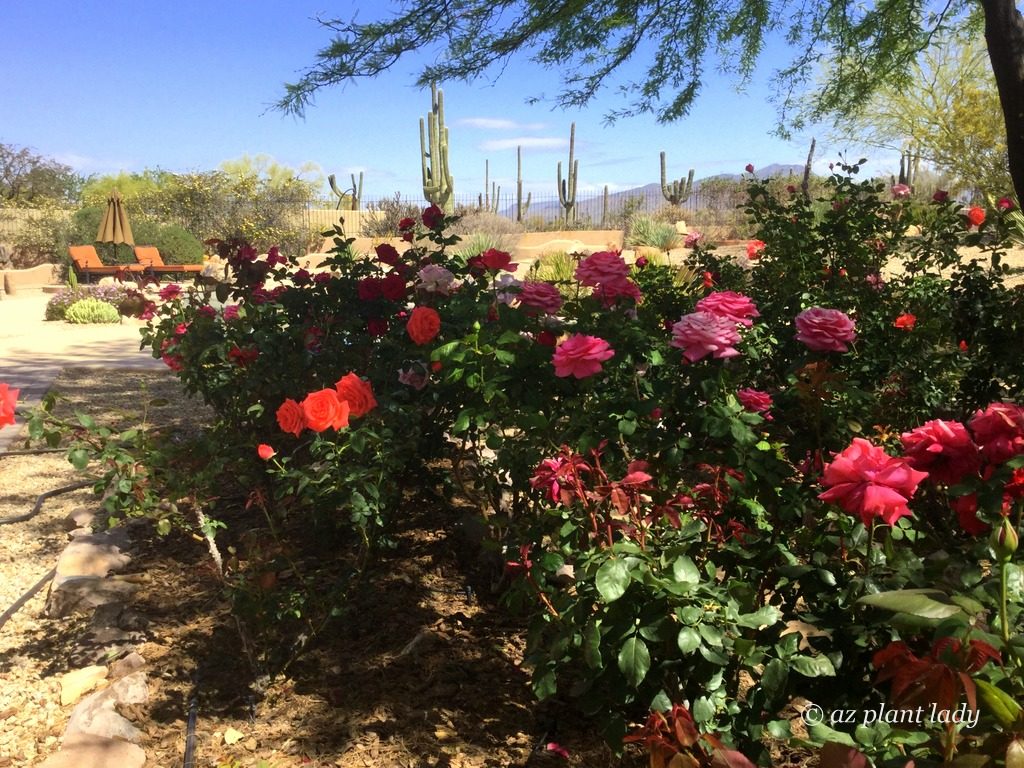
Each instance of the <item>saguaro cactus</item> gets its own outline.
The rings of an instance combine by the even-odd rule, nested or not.
[[[560,160],[557,165],[557,181],[559,202],[565,210],[565,221],[567,225],[576,220],[576,195],[578,176],[578,160],[574,160],[575,122],[571,124],[567,178],[563,179],[562,174],[562,165]]]
[[[666,200],[673,206],[678,206],[687,200],[691,193],[693,185],[694,169],[690,168],[686,181],[681,178],[670,183],[667,181],[666,164],[666,153],[662,150],[660,157],[661,191]]]
[[[517,146],[517,170],[516,193],[516,218],[517,222],[522,222],[529,208],[532,196],[532,193],[528,193],[524,204],[522,195],[523,191],[522,170],[521,146]]]
[[[419,122],[421,153],[422,186],[425,199],[441,208],[448,214],[454,211],[453,197],[454,183],[450,173],[448,148],[449,144],[448,130],[444,118],[444,100],[442,91],[432,84],[431,89],[432,108],[426,117],[426,124],[422,117]]]
[[[354,174],[350,174],[352,185],[351,189],[340,190],[336,183],[336,178],[334,174],[330,174],[328,177],[329,184],[332,191],[338,198],[338,202],[335,210],[339,210],[348,197],[349,210],[358,211],[360,206],[363,182],[363,172],[359,172],[358,185]]]
[[[485,175],[484,192],[478,195],[478,208],[492,213],[497,214],[499,206],[499,201],[501,188],[495,183],[491,183],[489,179],[489,160],[485,160]]]
[[[900,162],[899,183],[904,184],[912,188],[917,179],[920,157],[918,153],[914,152],[912,148],[909,147],[901,153]]]

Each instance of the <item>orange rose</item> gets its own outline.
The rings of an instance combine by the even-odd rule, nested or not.
[[[303,409],[295,400],[288,398],[284,402],[279,408],[276,413],[277,422],[283,431],[290,433],[298,437],[306,425]]]
[[[340,399],[336,390],[332,389],[323,389],[316,392],[311,393],[302,401],[301,406],[306,424],[309,428],[318,433],[330,428],[338,430],[348,427],[349,406],[347,402]]]
[[[348,373],[335,384],[340,399],[347,402],[349,407],[349,415],[353,417],[362,417],[378,405],[374,397],[371,385],[354,373]]]
[[[407,332],[414,343],[418,345],[425,345],[434,339],[440,330],[440,317],[434,309],[427,307],[415,307],[412,312],[406,326]]]

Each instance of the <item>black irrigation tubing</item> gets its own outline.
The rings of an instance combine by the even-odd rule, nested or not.
[[[2,614],[0,614],[0,630],[4,626],[9,619],[38,592],[50,581],[53,579],[56,573],[56,565],[48,572],[34,585],[19,598]]]
[[[0,451],[0,458],[11,456],[19,456],[36,455],[54,453],[66,452],[68,448],[38,448],[34,449],[24,449]]]
[[[198,692],[195,691],[190,701],[186,732],[183,768],[195,768],[195,734],[198,712]]]
[[[0,525],[3,525],[27,521],[36,515],[41,509],[44,502],[51,497],[83,488],[94,485],[96,480],[87,480],[81,481],[52,490],[39,495],[31,511],[22,515],[4,518],[0,518]]]

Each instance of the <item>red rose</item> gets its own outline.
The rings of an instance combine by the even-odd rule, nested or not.
[[[480,254],[481,261],[486,268],[495,271],[500,270],[515,271],[516,268],[508,269],[512,256],[508,253],[492,248]]]
[[[433,204],[423,211],[422,218],[423,224],[429,229],[434,230],[439,228],[443,224],[444,212],[435,204]]]
[[[411,315],[406,325],[406,329],[409,336],[415,344],[420,345],[427,344],[435,338],[440,329],[440,317],[434,309],[427,307],[417,307],[412,310]]]
[[[753,164],[749,163],[745,166],[745,171],[748,173],[754,173],[755,168]]]
[[[405,217],[400,220],[398,227],[401,232],[402,231],[410,230],[414,227],[416,222],[413,218],[409,217]]]
[[[377,277],[366,277],[359,280],[357,287],[358,295],[359,299],[365,301],[373,300],[381,296],[382,288],[382,280]]]
[[[257,451],[258,455],[262,460],[266,461],[273,457],[276,453],[272,446],[265,444],[258,444]]]
[[[914,470],[904,459],[890,456],[881,448],[862,438],[854,438],[850,446],[825,467],[822,483],[829,488],[817,497],[821,500],[838,504],[845,512],[858,515],[867,528],[877,518],[891,526],[901,517],[911,515],[907,504],[920,482],[927,478],[927,473]]]
[[[910,332],[915,327],[917,318],[916,316],[910,313],[904,313],[897,317],[893,323],[894,327]]]
[[[942,203],[947,201],[949,197],[948,191],[944,190],[938,190],[933,194],[932,198],[933,202]]]
[[[339,398],[348,403],[350,416],[359,418],[363,416],[377,406],[377,402],[374,397],[371,385],[354,373],[348,373],[336,383],[336,388]]]
[[[966,210],[966,216],[970,225],[972,226],[979,227],[984,223],[986,217],[985,210],[978,206],[972,206]]]
[[[399,301],[405,298],[407,290],[405,279],[399,274],[395,272],[391,272],[380,281],[380,285],[381,295],[386,299],[393,301]]]
[[[1013,201],[1007,197],[1003,197],[998,200],[996,205],[999,210],[1004,212],[1012,210],[1015,206]]]
[[[372,318],[367,321],[367,332],[372,337],[379,337],[385,335],[388,329],[388,325],[387,320],[379,318]]]
[[[557,338],[552,331],[546,329],[538,332],[536,339],[537,343],[543,346],[554,347],[557,342]]]
[[[283,431],[298,437],[306,425],[304,413],[300,405],[294,400],[289,398],[280,406],[276,413],[277,422]]]
[[[400,255],[395,247],[389,243],[383,243],[376,246],[375,250],[378,260],[382,263],[392,266],[396,265],[400,259]]]
[[[305,418],[306,425],[315,432],[322,432],[329,428],[337,430],[347,427],[350,408],[347,402],[339,398],[338,393],[335,389],[324,389],[308,394],[301,404],[302,411]]]
[[[936,482],[951,485],[959,483],[968,475],[976,473],[980,466],[980,457],[978,449],[962,423],[935,419],[901,435],[905,458],[914,469],[928,472],[930,478]]]
[[[8,424],[15,425],[15,407],[21,389],[11,389],[7,383],[0,383],[0,427]]]
[[[749,240],[746,246],[746,254],[749,260],[756,260],[760,258],[767,243],[757,239]]]

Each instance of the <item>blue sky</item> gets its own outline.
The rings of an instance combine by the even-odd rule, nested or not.
[[[213,0],[135,1],[7,0],[3,14],[4,44],[0,49],[0,142],[24,146],[65,163],[86,175],[159,168],[172,171],[211,170],[226,160],[263,154],[294,168],[310,162],[347,184],[350,172],[365,171],[364,198],[420,191],[418,119],[430,109],[430,93],[413,86],[417,61],[402,61],[383,77],[321,92],[303,120],[272,110],[287,80],[295,80],[330,36],[313,18],[320,15],[349,18],[355,9],[380,7],[374,3],[291,0]],[[766,99],[770,61],[743,95],[736,92],[730,80],[712,75],[692,115],[675,124],[660,126],[650,116],[623,119],[609,128],[601,119],[616,97],[609,91],[586,110],[560,111],[547,104],[526,105],[526,97],[557,92],[558,75],[521,60],[493,80],[443,84],[457,195],[474,195],[483,190],[484,161],[506,194],[514,189],[516,144],[523,144],[525,188],[547,196],[555,193],[556,162],[566,163],[570,124],[575,121],[581,192],[624,189],[659,180],[659,150],[667,151],[669,178],[679,178],[692,166],[698,178],[724,172],[740,172],[745,164],[803,163],[811,134],[785,142],[770,136],[776,113]],[[840,147],[822,147],[819,130],[819,167],[836,158]],[[883,163],[869,170],[892,171]]]

